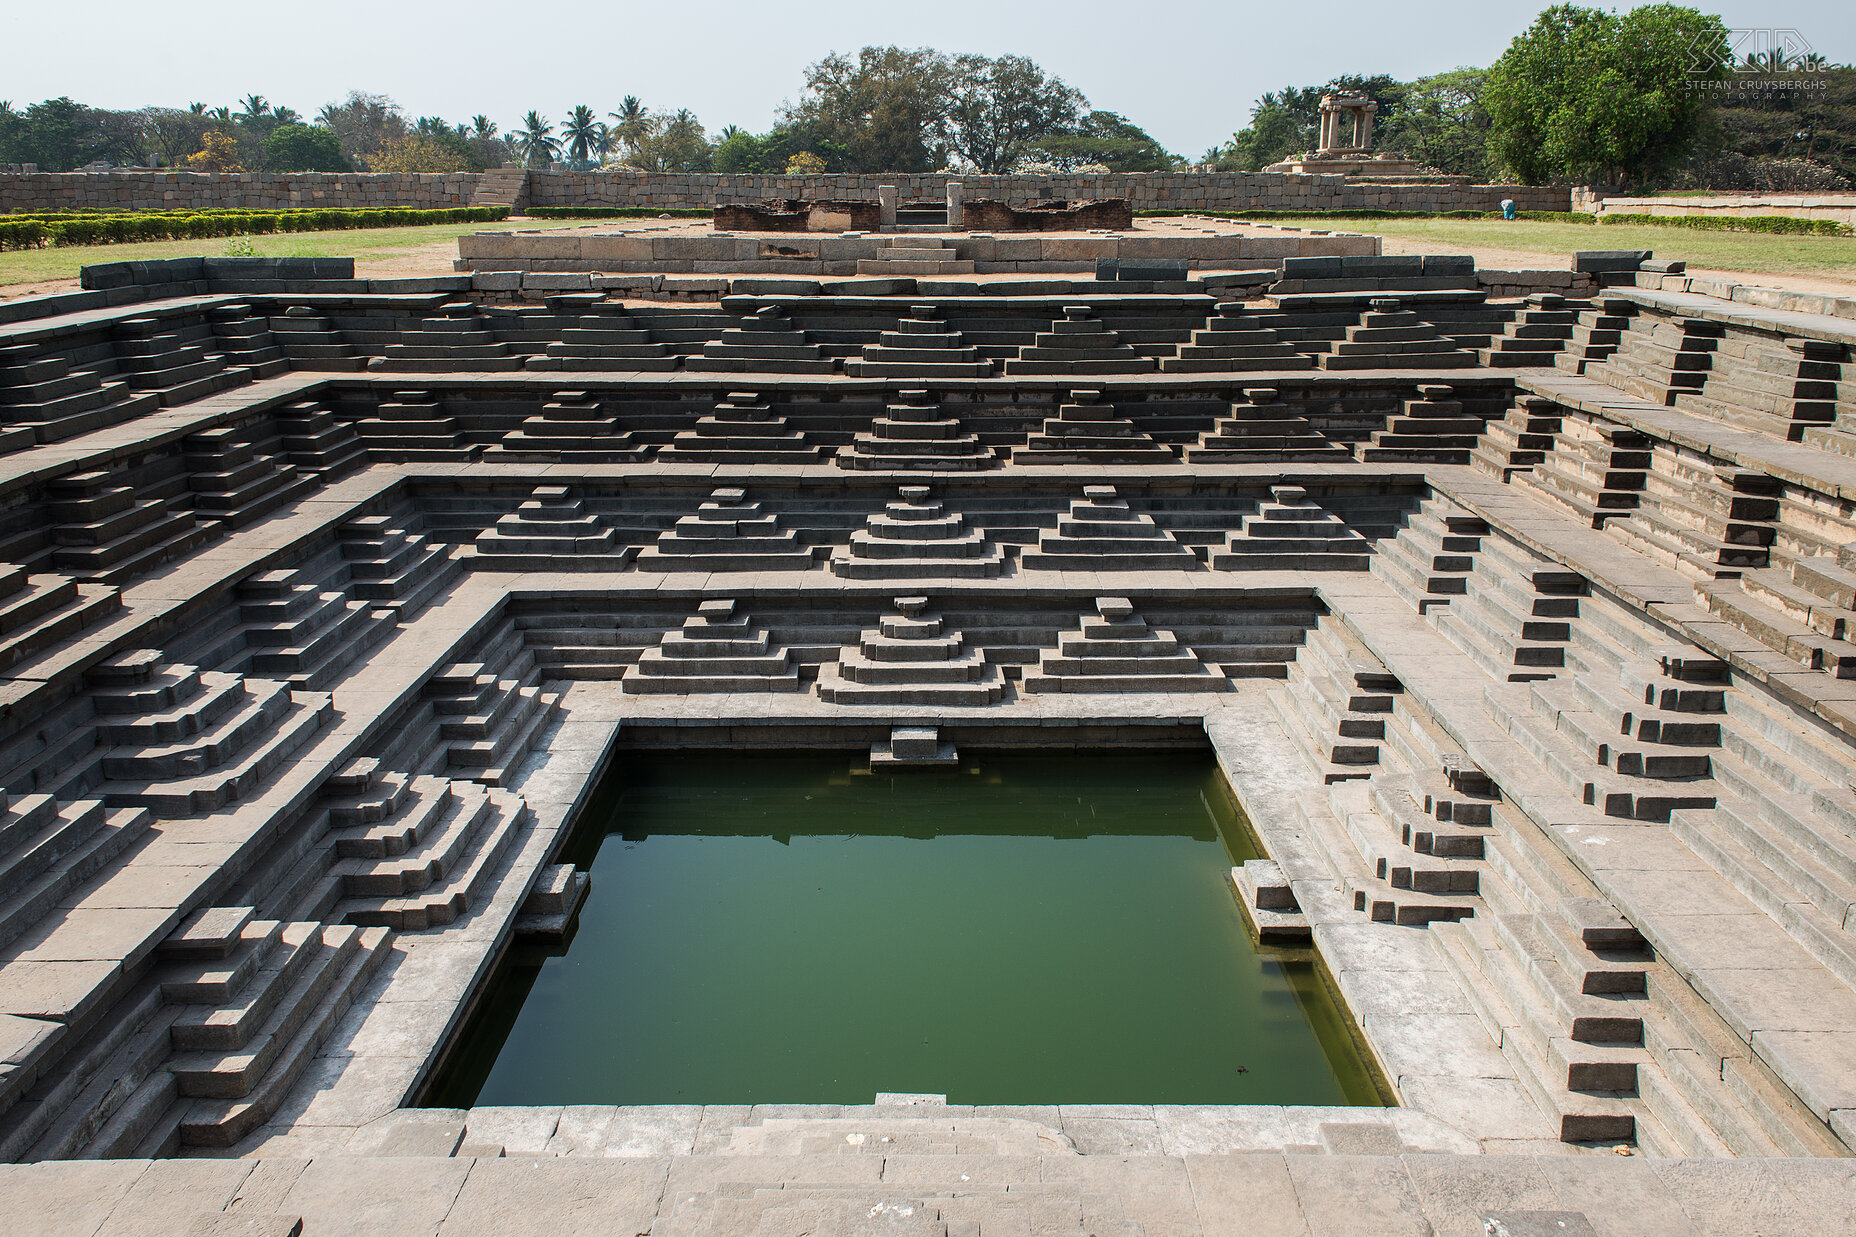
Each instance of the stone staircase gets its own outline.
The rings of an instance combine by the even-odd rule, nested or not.
[[[272,334],[267,319],[254,316],[251,306],[246,303],[217,306],[208,315],[218,349],[229,365],[247,370],[257,379],[268,378],[290,371],[291,366]]]
[[[344,923],[413,932],[443,926],[487,900],[500,865],[521,841],[533,817],[525,802],[513,793],[467,781],[383,771],[376,760],[363,757],[329,779],[323,791],[328,798],[328,831],[320,845],[330,864],[314,898],[315,904],[333,903],[333,916]]]
[[[512,213],[520,213],[520,208],[527,203],[528,168],[518,166],[504,166],[485,170],[479,175],[469,204],[474,208],[508,208]]]
[[[964,515],[947,512],[941,502],[931,500],[928,486],[902,486],[897,499],[869,517],[863,528],[853,531],[848,544],[831,552],[830,567],[834,575],[849,579],[991,578],[1001,575],[1005,569],[1004,549],[988,540],[982,531],[967,527]]]
[[[403,521],[384,516],[366,516],[343,523],[337,531],[346,590],[375,609],[389,612],[400,623],[410,619],[462,574],[462,566],[447,547],[431,542],[418,530],[419,518]]]
[[[827,374],[837,371],[839,359],[825,355],[820,345],[809,341],[806,333],[791,322],[782,306],[763,306],[703,344],[700,354],[685,357],[684,369],[702,372],[750,372],[804,374]]]
[[[1244,388],[1243,403],[1230,403],[1229,415],[1218,420],[1213,428],[1201,434],[1196,444],[1184,447],[1183,456],[1187,464],[1238,464],[1264,462],[1313,462],[1342,461],[1352,458],[1346,446],[1330,440],[1280,398],[1279,389],[1271,387]]]
[[[844,372],[851,377],[983,378],[993,376],[993,361],[981,356],[978,348],[967,344],[961,332],[949,322],[937,317],[937,308],[933,304],[910,305],[909,316],[899,319],[896,330],[881,333],[878,343],[863,345],[860,356],[844,360]]]
[[[635,441],[601,400],[585,390],[555,391],[553,399],[543,405],[538,415],[525,418],[519,426],[483,451],[484,462],[597,464],[638,462],[649,456],[651,448]]]
[[[1684,389],[1674,393],[1674,406],[1686,412],[1793,441],[1802,441],[1809,427],[1830,425],[1856,411],[1856,401],[1842,395],[1841,381],[1846,345],[1829,340],[1779,337],[1729,328],[1716,347],[1700,391]]]
[[[1552,367],[1573,338],[1586,304],[1570,302],[1560,294],[1536,293],[1526,297],[1525,308],[1518,309],[1488,346],[1476,351],[1482,364],[1496,368]]]
[[[388,462],[462,462],[476,459],[482,447],[465,443],[455,419],[446,414],[441,398],[423,389],[393,392],[391,398],[379,401],[374,416],[360,419],[355,424],[355,431],[364,443],[370,458]]]
[[[118,1018],[95,1028],[0,1119],[0,1150],[9,1160],[139,1158],[177,1155],[187,1148],[227,1148],[274,1116],[327,1038],[388,955],[386,930],[256,919],[250,907],[199,910],[161,941],[144,973],[117,1005]]]
[[[308,305],[293,305],[285,308],[281,316],[272,316],[267,322],[273,338],[292,369],[316,372],[350,372],[365,369],[370,358],[359,353],[327,318]]]
[[[1372,433],[1370,444],[1360,447],[1359,458],[1369,462],[1422,462],[1467,465],[1486,423],[1482,417],[1466,412],[1453,387],[1440,384],[1421,384],[1417,389],[1418,398],[1404,401],[1401,413],[1390,418],[1385,428]]]
[[[613,571],[622,569],[633,550],[615,545],[615,530],[604,526],[598,516],[589,512],[568,486],[540,486],[513,511],[501,516],[494,525],[482,532],[461,554],[465,566],[505,571]]]
[[[101,376],[96,370],[79,365],[63,354],[44,354],[38,344],[13,344],[0,347],[0,452],[9,452],[39,443],[53,442],[139,417],[161,406],[155,393],[137,393],[122,378]]]
[[[838,704],[875,705],[979,706],[997,703],[1005,697],[1006,683],[999,667],[988,662],[980,648],[966,648],[963,633],[945,631],[942,620],[929,610],[929,598],[918,596],[895,599],[896,613],[884,617],[876,628],[862,632],[857,646],[843,650],[838,659],[820,668],[816,689],[821,700]]]
[[[213,638],[199,659],[225,673],[250,674],[287,683],[293,691],[322,692],[342,681],[372,646],[389,634],[390,624],[380,621],[368,602],[351,599],[344,590],[323,588],[301,569],[278,569],[251,576],[236,586],[235,626]]]
[[[1631,300],[1615,298],[1599,298],[1591,308],[1580,311],[1566,347],[1556,356],[1553,363],[1559,369],[1574,374],[1584,374],[1588,366],[1606,360],[1617,350],[1639,307]]]
[[[229,366],[211,326],[203,320],[194,322],[147,317],[120,320],[114,325],[112,351],[115,370],[133,390],[154,394],[162,406],[180,405],[253,380],[256,375],[243,367]]]
[[[38,924],[43,917],[147,832],[154,819],[148,811],[136,807],[112,810],[97,798],[60,802],[48,793],[7,794],[0,809],[0,947],[16,940]],[[28,1083],[24,1076],[15,1078],[10,1071],[0,1077],[0,1104]],[[24,1065],[23,1058],[10,1064]]]
[[[77,636],[84,629],[121,609],[120,591],[113,586],[79,582],[67,576],[50,573],[31,575],[13,564],[0,564],[0,669],[15,667]]]
[[[1527,682],[1558,677],[1564,668],[1573,625],[1581,616],[1581,600],[1589,591],[1586,579],[1578,573],[1537,558],[1504,536],[1483,537],[1466,580],[1463,598],[1430,614],[1437,629],[1496,681]]]
[[[1083,570],[1112,571],[1196,570],[1202,565],[1197,557],[1146,514],[1135,513],[1112,485],[1085,485],[1082,499],[1072,500],[1068,512],[1059,518],[1054,529],[1041,530],[1035,548],[1027,548],[1020,556],[1020,566],[1029,570]]]
[[[545,299],[545,322],[527,318],[522,325],[545,350],[539,355],[530,354],[525,366],[531,370],[650,372],[666,372],[679,368],[681,356],[671,353],[668,344],[654,340],[650,329],[637,322],[622,303],[608,300],[602,292],[560,294]]]
[[[1035,334],[1032,344],[1020,348],[1017,358],[1005,362],[1006,376],[1094,373],[1098,374],[1155,372],[1158,364],[1154,357],[1141,354],[1095,316],[1095,309],[1086,305],[1062,306],[1063,317],[1052,321],[1049,330]]]
[[[1086,389],[1070,391],[1068,402],[1061,404],[1056,417],[1043,420],[1040,431],[1029,435],[1026,444],[1013,452],[1013,463],[1029,465],[1057,465],[1080,464],[1111,465],[1126,464],[1172,466],[1180,461],[1175,454],[1125,417],[1118,416],[1114,404],[1102,402],[1102,391]]]
[[[444,754],[440,766],[490,787],[505,787],[533,744],[559,711],[560,694],[488,671],[482,662],[456,663],[433,672],[421,693],[437,715],[439,740]]]
[[[1200,373],[1297,370],[1312,369],[1317,364],[1312,356],[1299,352],[1273,329],[1262,323],[1244,302],[1228,301],[1217,304],[1205,327],[1193,331],[1190,343],[1179,345],[1177,356],[1160,358],[1159,371],[1169,373]]]
[[[694,514],[683,516],[652,545],[639,549],[634,565],[645,571],[737,571],[804,570],[814,565],[813,552],[801,546],[795,533],[781,528],[777,515],[763,513],[760,502],[750,501],[744,488],[725,487],[714,490]]]
[[[197,548],[221,532],[216,524],[202,524],[184,510],[174,510],[168,500],[153,497],[141,498],[134,487],[122,483],[109,471],[91,471],[56,478],[46,483],[47,510],[50,520],[51,564],[56,570],[86,581],[117,584]]]
[[[1258,512],[1245,516],[1239,528],[1230,534],[1223,548],[1210,554],[1210,565],[1216,570],[1367,570],[1370,546],[1361,535],[1308,497],[1305,488],[1297,486],[1271,486],[1270,499],[1260,502]]]
[[[1673,405],[1682,392],[1700,392],[1725,329],[1719,322],[1690,318],[1672,320],[1651,314],[1637,314],[1621,334],[1617,348],[1602,361],[1588,362],[1584,372],[1612,387],[1655,404]]]
[[[1332,620],[1317,625],[1308,634],[1287,673],[1288,688],[1271,689],[1268,698],[1273,709],[1327,785],[1375,776],[1387,737],[1387,724],[1403,686],[1358,639]]]
[[[1500,420],[1491,420],[1485,423],[1481,440],[1471,452],[1470,463],[1479,470],[1496,477],[1505,483],[1511,481],[1516,474],[1530,471],[1543,462],[1556,447],[1564,425],[1561,410],[1551,399],[1522,394]]]
[[[1763,473],[1723,467],[1708,458],[1667,443],[1654,444],[1636,508],[1602,525],[1609,535],[1699,581],[1734,579],[1769,566],[1782,482]]]
[[[318,481],[327,483],[365,464],[365,451],[352,425],[340,420],[318,401],[301,401],[278,409],[273,417],[284,459],[298,472],[314,474]]]
[[[1478,360],[1476,354],[1460,348],[1412,311],[1400,309],[1397,298],[1375,298],[1357,324],[1345,328],[1344,336],[1319,357],[1321,367],[1330,370],[1381,369],[1435,369],[1476,367]]]
[[[1595,528],[1603,528],[1607,521],[1628,515],[1638,504],[1651,461],[1650,438],[1635,430],[1567,409],[1555,449],[1529,471],[1512,474],[1512,483],[1573,511]]]
[[[715,404],[712,413],[698,418],[692,427],[679,430],[669,443],[659,448],[656,459],[666,463],[771,464],[807,464],[819,461],[826,449],[808,442],[803,433],[791,426],[786,417],[774,414],[766,401],[755,392],[734,391]]]
[[[849,445],[838,448],[835,457],[838,467],[853,470],[904,470],[971,471],[997,467],[1004,452],[983,444],[976,434],[964,431],[958,418],[948,417],[925,389],[900,390],[896,402],[886,405],[886,415],[875,418],[869,430],[856,433]]]
[[[1466,594],[1474,560],[1490,530],[1487,522],[1446,498],[1434,496],[1425,499],[1410,513],[1395,536],[1380,540],[1369,568],[1423,616]]]
[[[412,324],[399,327],[397,341],[385,345],[385,355],[372,358],[367,365],[368,370],[407,373],[498,372],[524,369],[525,357],[512,354],[507,343],[497,340],[476,304],[469,301],[446,302],[437,307],[437,316],[414,320]]]
[[[1129,692],[1224,691],[1231,685],[1225,675],[1207,666],[1191,649],[1183,646],[1172,631],[1151,629],[1126,597],[1097,597],[1096,615],[1083,615],[1080,630],[1060,635],[1056,648],[1041,650],[1035,669],[1026,669],[1021,685],[1025,692]]]
[[[787,650],[774,646],[765,631],[752,627],[747,616],[737,612],[738,603],[728,598],[701,601],[695,616],[685,620],[681,628],[667,632],[656,646],[642,650],[635,663],[623,668],[620,690],[634,694],[685,694],[701,692],[802,691],[802,685]]]
[[[973,260],[959,258],[953,242],[943,237],[918,233],[876,237],[876,243],[883,257],[856,259],[856,274],[897,277],[931,276],[974,273]]]
[[[320,480],[316,474],[297,471],[276,455],[256,451],[252,439],[255,425],[225,426],[188,435],[182,442],[192,509],[198,519],[218,521],[229,528],[243,527],[316,490]]]

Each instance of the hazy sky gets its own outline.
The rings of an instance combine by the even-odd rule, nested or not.
[[[0,96],[20,105],[63,94],[102,108],[232,104],[251,91],[307,114],[355,89],[389,94],[411,114],[440,114],[456,122],[484,112],[506,130],[530,107],[556,121],[577,102],[607,113],[628,93],[655,109],[690,108],[711,131],[732,123],[757,132],[770,127],[782,102],[798,97],[804,68],[829,52],[890,43],[959,52],[1025,54],[1083,91],[1095,107],[1125,113],[1175,152],[1194,157],[1241,127],[1259,93],[1286,85],[1317,84],[1336,74],[1385,72],[1403,78],[1492,61],[1544,5],[1530,0],[1329,0],[1290,2],[1091,0],[810,0],[783,6],[722,0],[530,4],[377,0],[175,5],[93,0],[73,6],[15,0],[3,20],[7,49],[0,51]],[[1736,0],[1698,6],[1719,13],[1730,28],[1788,27],[1837,63],[1856,61],[1856,4],[1849,0]]]

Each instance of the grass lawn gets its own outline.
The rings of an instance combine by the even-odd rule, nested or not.
[[[414,227],[332,231],[259,236],[251,238],[255,257],[354,257],[358,264],[430,258],[428,274],[450,274],[458,235],[509,226],[482,222]],[[82,266],[129,261],[224,255],[230,242],[226,238],[89,246],[57,247],[0,252],[0,286],[77,279]],[[524,221],[524,229],[584,226],[585,220],[564,220],[556,222]]]
[[[1650,226],[1586,225],[1539,221],[1467,220],[1372,220],[1332,224],[1355,231],[1470,250],[1495,250],[1566,257],[1579,250],[1652,250],[1661,258],[1686,260],[1691,267],[1752,273],[1826,276],[1847,279],[1856,277],[1856,237],[1816,237],[1704,231]]]

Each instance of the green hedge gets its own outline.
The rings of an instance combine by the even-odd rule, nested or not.
[[[1236,220],[1298,221],[1334,220],[1339,221],[1387,219],[1398,220],[1455,219],[1471,220],[1502,219],[1500,212],[1467,210],[1447,211],[1409,211],[1364,208],[1355,210],[1315,210],[1307,211],[1273,210],[1219,211],[1143,210],[1133,212],[1140,217],[1173,217],[1193,215]],[[1588,212],[1518,211],[1516,218],[1524,220],[1592,224],[1597,218]]]
[[[711,216],[711,208],[627,207],[525,207],[522,213],[527,216],[541,218],[654,218],[662,216],[697,218]]]
[[[510,215],[506,207],[466,207],[437,209],[374,209],[340,208],[267,211],[145,212],[110,214],[52,214],[0,216],[0,250],[30,247],[88,245],[302,232],[501,221]]]
[[[1661,215],[1634,213],[1600,215],[1599,223],[1609,226],[1646,226],[1759,233],[1834,236],[1849,236],[1856,232],[1851,226],[1832,220],[1782,216]]]

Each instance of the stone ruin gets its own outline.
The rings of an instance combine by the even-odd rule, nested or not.
[[[1072,202],[1061,199],[1041,200],[1018,206],[991,199],[980,198],[967,201],[964,206],[965,225],[969,230],[998,232],[1116,230],[1133,227],[1133,207],[1128,199],[1087,200]]]
[[[775,232],[816,232],[877,231],[882,223],[878,202],[841,199],[778,199],[755,204],[717,204],[713,211],[713,227],[718,231]]]

